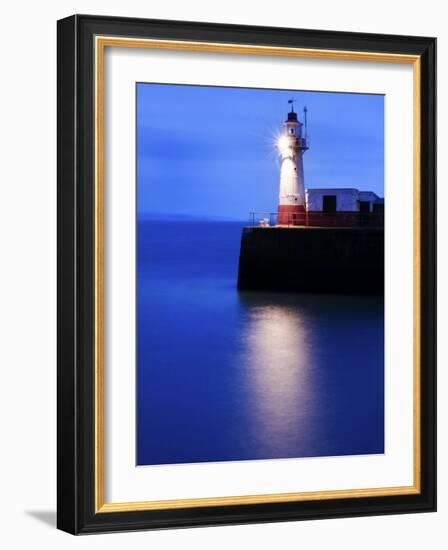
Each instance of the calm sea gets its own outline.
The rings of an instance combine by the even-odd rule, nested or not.
[[[368,297],[248,292],[238,292],[236,288],[242,222],[142,221],[138,225],[137,446],[137,461],[139,465],[380,453],[384,452],[384,328],[382,299]]]

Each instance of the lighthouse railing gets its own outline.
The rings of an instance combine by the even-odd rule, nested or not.
[[[250,212],[249,221],[249,227],[384,227],[384,214],[381,212],[373,212],[367,213],[356,211],[342,211],[334,212],[312,211],[306,211],[302,213],[281,213],[280,218],[278,212],[260,211]]]

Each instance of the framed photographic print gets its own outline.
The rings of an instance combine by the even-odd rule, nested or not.
[[[103,17],[79,15],[58,21],[58,528],[74,534],[129,530],[435,511],[435,505],[435,39],[430,38]]]

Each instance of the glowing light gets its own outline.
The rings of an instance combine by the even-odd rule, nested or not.
[[[277,146],[280,152],[282,152],[289,148],[289,140],[287,136],[283,135],[284,136],[280,136],[277,141]]]

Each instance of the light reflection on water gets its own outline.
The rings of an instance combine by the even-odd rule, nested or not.
[[[310,389],[311,373],[306,323],[297,308],[271,304],[267,305],[255,304],[253,296],[251,302],[246,298],[246,306],[248,310],[248,322],[242,333],[242,342],[244,346],[241,363],[245,372],[244,382],[247,387],[248,399],[252,418],[250,432],[260,454],[277,452],[290,437],[310,428],[307,421],[313,401]]]

